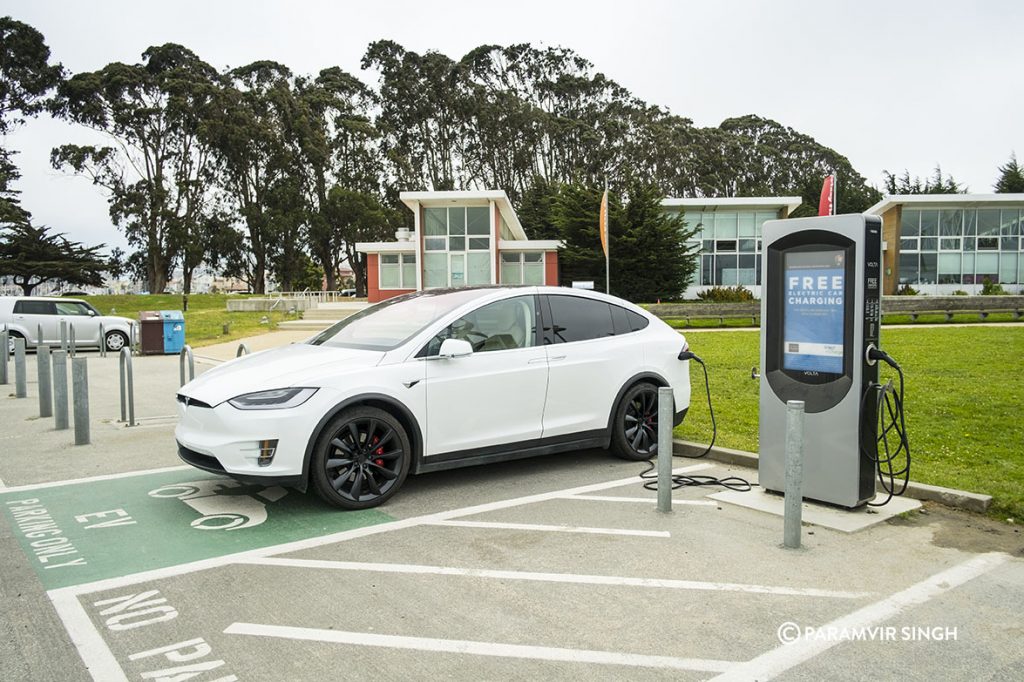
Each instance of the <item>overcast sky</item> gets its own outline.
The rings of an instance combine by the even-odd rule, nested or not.
[[[1014,150],[1024,158],[1024,1],[808,1],[797,0],[607,1],[415,2],[380,0],[361,2],[178,0],[167,2],[0,0],[0,11],[42,31],[55,59],[73,72],[99,69],[111,61],[136,62],[148,46],[170,42],[181,43],[218,68],[239,66],[258,59],[279,60],[297,73],[314,73],[334,64],[367,80],[358,63],[369,42],[387,37],[414,51],[437,50],[457,59],[478,45],[527,42],[572,48],[637,96],[705,126],[716,126],[725,118],[752,113],[777,120],[844,154],[867,180],[881,188],[883,170],[927,176],[937,164],[975,193],[991,192],[999,168]],[[47,224],[82,242],[123,245],[123,239],[111,225],[104,195],[86,181],[50,169],[49,151],[58,144],[96,141],[84,130],[41,116],[8,137],[4,144],[20,152],[22,202],[39,224]]]

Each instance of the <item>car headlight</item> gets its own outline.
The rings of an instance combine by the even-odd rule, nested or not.
[[[317,390],[316,388],[285,388],[257,392],[241,395],[229,400],[229,404],[238,409],[247,410],[284,409],[297,407],[307,401]]]

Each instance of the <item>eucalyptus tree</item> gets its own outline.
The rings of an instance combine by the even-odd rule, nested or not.
[[[446,190],[465,188],[461,168],[466,130],[463,100],[466,88],[465,72],[456,62],[441,53],[429,52],[422,55],[407,50],[393,41],[381,40],[370,44],[362,60],[362,68],[379,72],[378,92],[380,100],[376,124],[382,135],[381,152],[391,168],[393,188]]]
[[[208,124],[208,138],[215,151],[217,182],[244,225],[247,252],[236,263],[254,293],[265,293],[268,258],[277,237],[270,205],[273,199],[280,206],[283,200],[281,193],[289,190],[298,191],[298,184],[289,182],[289,177],[298,172],[293,144],[296,99],[292,72],[284,65],[271,61],[258,61],[226,72],[218,101],[218,111]]]
[[[51,63],[49,49],[42,34],[33,27],[8,17],[0,17],[0,136],[5,136],[21,125],[26,117],[33,116],[44,110],[48,95],[63,79],[64,71],[61,65]],[[13,183],[21,176],[13,158],[16,152],[0,144],[0,220],[5,224],[21,223],[30,220],[30,214],[20,206]]]
[[[144,253],[149,291],[163,292],[183,244],[190,243],[206,218],[214,167],[204,129],[213,112],[219,89],[217,71],[186,48],[175,43],[147,48],[138,64],[112,63],[97,71],[76,74],[59,87],[54,107],[55,114],[107,135],[112,146],[64,145],[52,150],[51,165],[87,177],[107,191],[111,218],[124,232],[129,243]]]
[[[306,238],[314,258],[324,272],[328,289],[336,289],[338,270],[346,259],[352,267],[360,294],[365,291],[365,255],[355,251],[355,245],[364,231],[362,218],[345,214],[342,208],[347,207],[362,214],[364,205],[375,203],[378,208],[384,170],[379,148],[379,134],[370,119],[375,98],[371,90],[356,78],[336,66],[321,71],[316,78],[300,78],[296,84],[297,111],[294,141],[302,170],[308,217]],[[358,193],[367,197],[363,202],[339,201],[346,193]],[[377,232],[387,235],[387,221],[382,217]]]

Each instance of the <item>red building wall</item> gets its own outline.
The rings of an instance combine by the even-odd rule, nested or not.
[[[545,253],[545,284],[549,286],[559,286],[558,269],[558,251],[549,251]]]
[[[367,299],[369,303],[375,303],[389,298],[408,293],[413,293],[416,289],[396,289],[380,290],[379,285],[379,254],[371,253],[367,255]]]

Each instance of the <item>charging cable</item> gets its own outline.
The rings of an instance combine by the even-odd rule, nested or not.
[[[891,379],[884,384],[871,384],[862,399],[861,410],[863,415],[867,399],[874,391],[877,401],[877,412],[872,422],[863,424],[862,453],[875,464],[879,483],[886,494],[885,500],[878,503],[869,503],[869,506],[882,506],[888,503],[893,497],[903,495],[909,482],[911,456],[905,421],[904,406],[904,375],[900,365],[885,352],[872,346],[868,351],[868,360],[884,362],[897,371],[900,385],[897,392]],[[890,441],[895,435],[895,442]]]
[[[687,487],[701,487],[706,486],[721,487],[731,490],[743,492],[750,491],[754,485],[742,478],[735,476],[726,477],[721,479],[709,476],[672,474],[672,490]],[[704,451],[697,455],[681,455],[673,453],[673,456],[690,459],[700,459],[708,455],[713,447],[717,436],[717,426],[710,394],[708,372],[704,361],[685,346],[677,358],[682,361],[692,360],[700,364],[703,370],[706,392],[707,402],[713,429],[711,442]],[[645,461],[649,467],[639,474],[644,481],[643,487],[648,490],[658,490],[657,473],[652,473],[656,467],[653,457]]]

